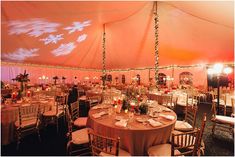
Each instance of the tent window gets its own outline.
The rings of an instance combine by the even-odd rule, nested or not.
[[[125,75],[122,75],[122,83],[125,84]]]
[[[166,83],[166,74],[162,73],[159,73],[158,76],[158,84],[160,85],[164,85],[165,87]]]
[[[189,72],[183,72],[179,74],[179,81],[180,85],[193,85],[193,74]]]
[[[140,75],[138,73],[136,76],[137,80],[137,84],[140,85]]]

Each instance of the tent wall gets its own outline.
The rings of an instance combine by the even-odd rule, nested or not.
[[[75,75],[79,81],[85,81],[85,77],[89,77],[92,82],[95,76],[99,79],[95,80],[95,81],[99,80],[101,75],[102,75],[101,72],[88,71],[74,70],[58,68],[49,68],[39,67],[19,66],[14,66],[4,65],[2,66],[1,67],[1,80],[5,82],[12,83],[13,83],[12,79],[16,77],[16,75],[17,75],[24,72],[25,69],[28,74],[29,74],[30,82],[31,83],[52,83],[53,81],[52,77],[57,76],[60,78],[58,81],[59,82],[63,81],[62,80],[61,78],[64,76],[66,78],[65,82],[68,83],[72,83],[74,80]],[[44,75],[49,78],[48,81],[45,81],[39,80],[39,77],[41,77]]]
[[[11,79],[15,78],[19,73],[23,73],[25,69],[28,74],[29,72],[30,83],[43,83],[41,82],[48,83],[53,82],[53,81],[52,77],[57,76],[60,78],[58,82],[61,82],[61,78],[62,76],[66,77],[66,83],[72,83],[74,80],[75,75],[79,81],[86,81],[84,77],[89,77],[90,82],[91,81],[100,81],[100,77],[102,74],[101,72],[91,71],[86,71],[69,69],[55,68],[37,67],[21,66],[7,65],[3,65],[1,68],[1,80],[10,83],[14,82]],[[207,72],[205,67],[195,67],[191,68],[175,68],[173,72],[172,68],[168,69],[160,69],[159,72],[166,74],[166,75],[174,78],[174,84],[179,84],[179,75],[181,72],[188,71],[192,73],[193,75],[193,85],[196,86],[200,86],[207,87]],[[154,70],[151,70],[147,69],[145,70],[134,70],[118,72],[108,72],[108,74],[112,74],[113,82],[115,82],[115,77],[118,77],[118,82],[121,82],[121,75],[125,75],[126,79],[126,83],[130,83],[131,82],[133,77],[134,77],[138,74],[140,74],[141,79],[141,83],[148,84],[149,77],[154,79]],[[46,81],[39,80],[39,77],[41,77],[44,75],[50,79]],[[92,79],[97,76],[97,80]]]
[[[179,74],[182,72],[187,71],[192,73],[193,75],[193,85],[196,86],[203,86],[205,89],[207,86],[207,71],[205,67],[201,66],[200,67],[182,68],[175,68],[173,71],[172,68],[166,69],[161,69],[160,68],[159,73],[163,73],[167,75],[168,76],[173,77],[174,79],[173,83],[178,85],[179,83]],[[134,77],[138,74],[140,74],[141,78],[141,83],[147,84],[149,79],[149,78],[153,78],[154,81],[155,74],[154,70],[150,70],[150,74],[148,69],[144,70],[134,70],[119,72],[110,72],[112,73],[109,73],[113,75],[113,81],[115,77],[116,77],[120,78],[117,80],[121,81],[121,75],[125,75],[126,77],[126,81],[127,83],[131,82],[133,77]]]

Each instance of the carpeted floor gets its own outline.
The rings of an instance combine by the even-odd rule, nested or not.
[[[211,130],[212,130],[212,122],[210,121],[211,117],[211,104],[200,104],[199,107],[199,109],[197,117],[197,122],[196,124],[199,128],[201,123],[201,118],[203,117],[203,113],[206,112],[207,114],[207,119],[206,126],[204,131],[203,140],[206,146],[205,153],[206,156],[234,156],[234,141],[232,137],[229,133],[217,131],[216,129],[215,134],[213,137]]]
[[[67,142],[66,135],[66,127],[61,118],[60,124],[60,130],[58,134],[56,132],[56,128],[53,126],[49,126],[41,130],[41,134],[42,142],[39,142],[36,134],[25,137],[23,141],[20,146],[20,150],[16,152],[16,144],[14,143],[5,146],[1,146],[1,155],[4,156],[10,156],[8,155],[14,156],[18,155],[29,156],[66,156],[66,146]],[[210,122],[211,114],[210,110],[211,106],[210,104],[200,104],[198,113],[197,117],[197,121],[196,126],[200,126],[202,116],[205,111],[207,114],[207,121],[203,138],[206,147],[205,152],[205,156],[234,156],[234,143],[233,139],[231,135],[223,132],[216,131],[215,135],[212,137],[211,131],[212,123]]]

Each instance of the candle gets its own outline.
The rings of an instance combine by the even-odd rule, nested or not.
[[[130,105],[133,110],[135,107],[135,102],[131,102]]]
[[[131,102],[130,104],[131,106],[135,106],[135,102]]]
[[[121,99],[118,99],[118,104],[121,104]]]
[[[30,97],[30,91],[27,91],[27,96]]]
[[[124,112],[127,113],[128,113],[128,109],[125,109]]]
[[[15,99],[16,97],[16,93],[14,91],[12,94],[12,98]]]

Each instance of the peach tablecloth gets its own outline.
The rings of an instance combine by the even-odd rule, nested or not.
[[[19,104],[13,104],[3,105],[2,103],[1,110],[1,143],[2,145],[6,145],[14,141],[15,140],[14,135],[14,124],[15,122],[18,118],[18,108],[20,105],[24,105],[29,103],[21,103]],[[31,103],[40,103],[40,109],[42,112],[44,107],[45,107],[45,111],[50,110],[51,108],[52,103],[53,105],[54,100],[50,100],[46,102],[44,99],[42,102],[38,101],[39,102],[35,101]]]
[[[177,118],[176,114],[171,110],[167,112],[162,111],[160,114],[166,115],[170,115],[174,116],[174,120],[169,120],[159,116],[156,120],[162,123],[164,125],[156,127],[153,127],[149,124],[144,124],[136,121],[137,116],[138,117],[150,119],[150,118],[152,118],[147,115],[135,115],[133,121],[129,122],[127,127],[120,127],[115,125],[116,120],[117,116],[121,116],[124,118],[128,119],[128,113],[116,113],[112,115],[105,115],[99,118],[95,118],[94,119],[93,114],[103,111],[108,112],[107,109],[91,109],[89,112],[88,120],[87,122],[87,126],[91,128],[96,132],[102,135],[115,138],[119,136],[121,140],[121,144],[120,147],[133,155],[147,155],[147,151],[149,147],[158,144],[166,143],[169,139],[175,123]],[[165,107],[158,105],[158,107],[163,108],[161,109],[165,108]]]

